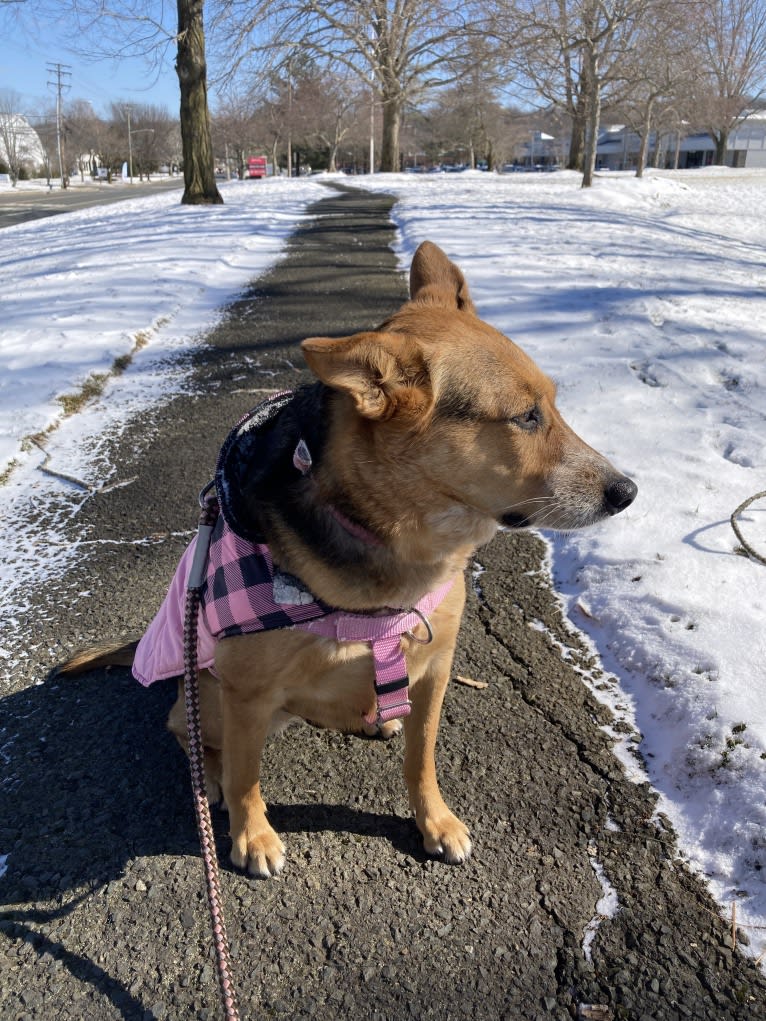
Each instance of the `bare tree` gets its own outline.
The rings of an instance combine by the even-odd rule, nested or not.
[[[254,64],[261,73],[289,60],[297,52],[310,53],[330,65],[343,65],[360,79],[364,86],[379,97],[383,112],[381,170],[399,171],[399,136],[404,108],[431,88],[452,81],[458,73],[455,62],[465,46],[467,19],[460,6],[445,0],[256,0],[230,0],[220,4],[217,25],[221,32],[222,55],[218,62],[239,73],[243,64]]]
[[[513,113],[503,108],[497,100],[490,84],[478,76],[467,75],[464,82],[456,84],[440,93],[436,101],[425,112],[425,116],[409,115],[407,132],[415,149],[423,149],[434,162],[441,162],[442,158],[464,162],[474,169],[479,162],[485,162],[491,169],[507,160],[520,135],[514,128]]]
[[[100,134],[99,118],[88,101],[76,99],[67,103],[64,112],[64,125],[68,140],[68,149],[71,154],[72,165],[76,166],[82,180],[94,174],[98,163],[99,152],[96,146],[96,140]]]
[[[302,84],[295,97],[299,107],[309,115],[305,125],[307,138],[316,140],[326,151],[326,169],[330,172],[336,172],[338,164],[338,154],[341,146],[352,130],[355,122],[359,121],[367,114],[368,102],[356,80],[350,80],[348,75],[327,73],[313,76]]]
[[[93,124],[94,136],[91,144],[97,155],[97,165],[107,169],[107,180],[111,183],[115,171],[118,171],[127,154],[127,143],[124,120],[117,111],[113,110],[111,119],[100,118]]]
[[[125,101],[111,103],[111,130],[119,141],[118,145],[121,161],[130,160],[130,174],[149,180],[150,173],[156,173],[163,164],[171,164],[176,147],[177,122],[172,118],[166,108],[153,104],[136,104]]]
[[[651,17],[654,6],[662,6],[663,0],[494,0],[491,25],[494,37],[505,41],[507,62],[519,83],[565,112],[571,120],[572,129],[568,167],[583,170],[583,187],[592,185],[602,104],[608,90],[621,79],[623,63],[631,52],[639,26]]]
[[[496,61],[496,52],[483,37],[471,34],[468,39],[465,55],[460,67],[461,73],[453,85],[447,89],[440,90],[438,101],[432,113],[443,127],[449,125],[449,132],[460,145],[467,149],[469,166],[475,169],[478,159],[485,160],[493,166],[508,124],[497,97],[501,81]]]
[[[91,59],[143,57],[150,71],[160,66],[169,50],[175,49],[175,64],[180,90],[180,117],[185,188],[182,199],[184,204],[217,204],[222,202],[215,180],[207,92],[207,72],[203,15],[204,0],[175,0],[176,19],[172,20],[170,6],[149,0],[126,0],[120,4],[115,0],[41,0],[35,5],[38,18],[53,17],[61,24],[69,21],[72,51]]]
[[[185,190],[181,202],[185,204],[221,204],[223,201],[216,184],[209,109],[207,95],[207,72],[203,18],[204,0],[177,0],[178,20],[176,69],[180,86],[180,113]]]
[[[694,21],[690,27],[698,42],[699,63],[701,74],[694,97],[697,117],[710,133],[715,143],[714,163],[725,165],[729,137],[753,103],[763,92],[766,84],[766,0],[701,0],[696,6]]]
[[[635,176],[641,177],[646,166],[652,129],[664,111],[672,110],[678,120],[677,110],[683,107],[698,75],[697,64],[692,44],[693,34],[688,31],[689,4],[657,4],[650,18],[644,19],[639,25],[630,51],[621,63],[620,80],[616,85],[622,97],[618,106],[628,124],[639,137],[640,143]],[[654,147],[658,159],[659,136]]]
[[[246,157],[262,145],[266,147],[265,137],[262,142],[256,120],[256,107],[252,96],[241,91],[235,93],[230,90],[215,108],[212,118],[213,139],[217,157],[222,162],[228,176],[233,162],[236,176],[243,180],[245,174]]]

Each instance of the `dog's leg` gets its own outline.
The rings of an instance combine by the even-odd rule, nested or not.
[[[200,716],[204,753],[204,768],[206,789],[208,800],[211,805],[221,803],[221,777],[222,773],[220,752],[222,736],[219,686],[217,681],[208,671],[201,671],[199,678],[199,696]],[[189,747],[184,686],[183,680],[178,683],[178,697],[168,716],[167,727],[175,736],[188,757]]]
[[[426,852],[435,855],[441,854],[449,863],[462,863],[471,853],[471,842],[468,828],[450,810],[442,798],[437,781],[435,761],[435,748],[443,697],[449,680],[450,664],[434,662],[430,672],[421,677],[411,690],[412,709],[404,724],[406,746],[404,761],[404,771],[409,793],[410,806],[415,816],[416,823],[423,837]]]
[[[285,847],[266,819],[266,807],[260,793],[260,764],[265,741],[271,728],[272,717],[279,707],[266,705],[265,693],[261,690],[243,692],[228,683],[222,674],[223,732],[223,792],[229,813],[232,842],[231,859],[236,866],[247,870],[253,875],[265,878],[275,875],[282,869],[285,859]]]

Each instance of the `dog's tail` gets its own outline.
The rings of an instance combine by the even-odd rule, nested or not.
[[[135,651],[138,644],[138,639],[119,642],[106,642],[83,649],[77,652],[57,669],[57,675],[76,676],[87,671],[108,666],[131,666],[133,662]]]

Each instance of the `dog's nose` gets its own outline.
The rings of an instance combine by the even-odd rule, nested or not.
[[[614,515],[626,509],[633,501],[637,494],[637,486],[633,481],[623,475],[606,485],[604,496],[606,508],[610,515]]]

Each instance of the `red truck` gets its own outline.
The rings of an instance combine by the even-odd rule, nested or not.
[[[267,158],[264,156],[252,156],[247,158],[246,169],[246,177],[252,179],[265,178],[267,175]]]

